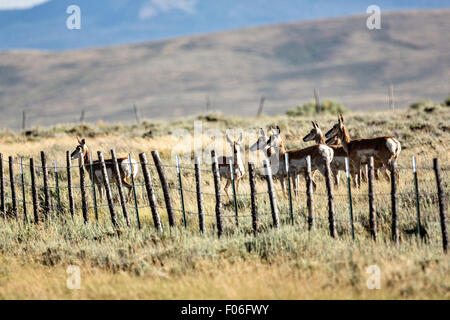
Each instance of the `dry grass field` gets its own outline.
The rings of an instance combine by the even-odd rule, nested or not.
[[[206,170],[203,174],[207,233],[199,234],[196,212],[195,183],[191,163],[183,163],[182,177],[187,215],[187,230],[181,224],[180,202],[175,168],[167,168],[178,226],[169,231],[165,208],[159,208],[165,231],[159,235],[154,229],[142,185],[142,174],[137,179],[137,193],[142,229],[137,231],[134,205],[128,205],[133,227],[129,229],[122,226],[120,236],[114,234],[105,201],[99,204],[99,220],[95,221],[93,208],[89,209],[90,221],[84,225],[79,208],[73,220],[68,213],[67,190],[61,189],[62,213],[37,226],[10,218],[0,220],[0,299],[101,299],[105,298],[156,299],[432,299],[450,299],[450,258],[442,250],[434,173],[431,169],[433,157],[439,157],[443,173],[448,205],[450,155],[448,151],[450,134],[450,114],[445,106],[430,112],[403,110],[392,112],[355,112],[344,115],[351,137],[395,136],[403,144],[400,157],[399,206],[400,245],[396,247],[390,239],[391,226],[390,183],[382,178],[375,184],[379,239],[375,244],[367,230],[368,204],[366,183],[358,190],[354,189],[355,241],[351,238],[345,180],[335,191],[338,238],[333,240],[328,234],[325,183],[322,177],[316,175],[317,188],[315,197],[316,225],[312,232],[307,231],[305,185],[302,179],[300,197],[294,200],[295,224],[290,226],[287,198],[277,191],[281,222],[279,230],[271,229],[270,208],[268,196],[261,194],[268,189],[264,180],[257,180],[259,210],[261,214],[261,232],[255,237],[251,231],[248,175],[243,178],[238,199],[240,226],[236,227],[233,218],[225,218],[225,235],[218,240],[215,227],[214,202],[212,176]],[[60,125],[49,128],[38,128],[25,136],[5,130],[0,133],[0,151],[4,156],[34,157],[39,163],[39,151],[44,150],[49,161],[54,159],[62,167],[65,163],[65,151],[75,149],[77,136],[83,137],[94,154],[100,149],[107,157],[112,147],[121,155],[130,152],[136,160],[140,152],[146,152],[151,163],[150,150],[159,150],[164,164],[173,165],[172,154],[180,152],[190,155],[195,121],[201,121],[203,128],[201,146],[206,147],[210,142],[207,131],[240,128],[257,134],[258,128],[279,125],[288,148],[308,146],[301,139],[310,131],[312,119],[281,116],[254,118],[228,117],[219,114],[168,122],[144,122],[138,125],[113,124]],[[415,232],[416,216],[411,161],[413,154],[418,159],[421,215],[429,238],[422,242]],[[71,291],[66,286],[68,265],[80,266],[81,273],[81,289]],[[381,272],[381,289],[369,290],[366,283],[370,275],[365,271],[369,265],[377,265]],[[325,131],[336,122],[336,116],[324,115],[315,118]],[[245,145],[246,160],[258,161],[262,158],[248,151],[248,146],[256,140],[248,136]],[[160,206],[164,203],[156,172],[152,167],[152,176]],[[225,198],[224,211],[225,216],[234,216],[233,202]],[[18,188],[19,217],[23,217],[21,188]],[[66,186],[65,172],[59,172],[60,186]],[[72,171],[75,184],[79,182],[77,169]],[[29,182],[29,168],[25,166],[25,180]],[[54,186],[54,173],[50,170],[50,184]],[[92,192],[88,187],[89,204],[92,204]],[[52,200],[55,205],[56,195],[52,188]],[[173,138],[181,133],[184,140]],[[79,200],[79,191],[75,189],[75,197]],[[121,217],[120,207],[117,203],[117,213]],[[11,208],[8,196],[6,208]],[[39,186],[43,178],[38,174]],[[15,173],[20,172],[16,164]],[[28,185],[27,196],[30,201]]]

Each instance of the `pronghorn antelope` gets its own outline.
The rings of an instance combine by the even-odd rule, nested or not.
[[[330,144],[332,142],[336,142],[341,139],[334,139],[334,137],[326,141],[319,125],[317,121],[312,121],[313,127],[311,130],[303,139],[304,142],[310,141],[314,140],[316,144],[326,144],[333,149],[334,156],[330,164],[331,170],[334,176],[335,181],[334,182],[337,187],[339,187],[340,177],[340,171],[345,171],[345,159],[348,155],[342,146]]]
[[[325,176],[326,164],[327,160],[330,164],[334,154],[333,149],[324,144],[319,144],[301,149],[294,149],[286,151],[280,133],[280,129],[278,125],[274,133],[273,131],[267,143],[268,145],[268,155],[271,161],[272,171],[276,172],[280,179],[281,182],[286,174],[284,167],[284,161],[286,152],[289,156],[289,165],[293,177],[301,173],[306,177],[306,171],[307,163],[306,159],[309,154],[311,161],[311,170],[318,170]]]
[[[226,178],[227,180],[224,190],[229,199],[228,189],[230,185],[231,181],[230,166],[231,161],[233,169],[236,190],[236,194],[238,194],[239,184],[240,179],[245,175],[245,170],[243,162],[241,156],[241,144],[243,140],[243,136],[241,132],[239,139],[231,140],[227,133],[226,138],[228,143],[231,147],[233,151],[233,156],[231,157],[221,156],[223,157],[218,157],[218,162],[219,172],[220,176]]]
[[[253,151],[261,150],[270,162],[272,156],[276,156],[273,149],[269,145],[270,141],[266,134],[262,128],[260,128],[260,134],[257,140],[248,150]],[[274,172],[274,177],[278,178],[280,182],[283,193],[285,195],[285,184],[284,180],[287,176],[284,158]],[[294,195],[298,196],[298,182],[296,178],[298,176],[291,170],[290,178],[292,179],[292,183],[294,191]]]
[[[83,159],[84,163],[84,169],[89,173],[88,175],[92,178],[90,172],[90,153],[84,139],[80,140],[78,137],[78,143],[79,143],[71,155],[71,159]],[[128,194],[127,201],[130,200],[132,189],[132,185],[126,179],[131,177],[130,163],[127,157],[121,157],[117,159],[119,167],[120,176],[123,186],[128,189]],[[105,192],[103,175],[100,161],[92,161],[93,174],[94,182],[98,189],[100,195],[100,199],[102,200]],[[110,158],[109,160],[105,160],[105,164],[109,181],[112,182],[113,178],[117,180],[117,176],[114,173],[113,162]],[[131,158],[132,169],[133,173],[133,179],[138,174],[138,164],[135,160]]]
[[[368,162],[369,157],[373,156],[375,160],[381,161],[383,169],[388,168],[392,161],[396,161],[401,151],[401,145],[399,141],[392,136],[388,136],[365,139],[358,139],[352,140],[344,124],[343,116],[339,114],[338,121],[325,135],[326,138],[330,138],[337,135],[342,141],[342,145],[348,156],[353,167],[356,168],[356,172],[361,172],[361,166]],[[354,180],[355,185],[359,186],[357,179]],[[390,177],[386,174],[388,179]]]

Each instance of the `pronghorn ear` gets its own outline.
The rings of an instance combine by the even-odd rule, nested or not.
[[[81,140],[77,135],[77,141],[80,145],[81,144]]]
[[[313,121],[311,121],[314,128],[316,128],[316,123]]]
[[[317,121],[315,121],[315,124],[316,128],[320,129],[320,127]]]
[[[339,117],[340,122],[343,123],[344,123],[344,120],[342,114],[340,114]]]
[[[265,133],[263,129],[264,128],[260,128],[260,132],[261,136],[265,136]]]
[[[281,132],[281,130],[278,124],[276,128],[278,130],[278,134],[282,133]]]
[[[230,138],[228,134],[226,134],[226,139],[229,144],[233,144],[233,142]]]
[[[80,143],[83,145],[85,145],[85,139],[82,139]]]
[[[238,144],[241,144],[243,140],[243,133],[241,132],[238,140]]]

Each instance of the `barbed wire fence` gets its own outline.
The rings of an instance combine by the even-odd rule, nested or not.
[[[93,215],[96,222],[104,218],[100,213],[109,212],[113,228],[118,230],[121,226],[141,228],[152,226],[159,232],[165,232],[167,228],[197,229],[202,233],[212,230],[221,238],[227,231],[245,228],[256,235],[265,230],[263,218],[268,226],[277,229],[281,223],[297,226],[303,222],[310,232],[317,228],[328,228],[331,237],[335,238],[346,232],[355,240],[356,225],[365,229],[376,242],[381,225],[390,225],[391,239],[396,245],[400,244],[399,223],[414,226],[407,233],[414,234],[426,243],[428,235],[427,225],[435,230],[439,229],[444,253],[448,248],[447,214],[448,198],[448,182],[443,180],[450,168],[441,168],[437,158],[433,159],[433,166],[417,166],[413,157],[412,167],[402,167],[393,162],[390,168],[391,192],[376,192],[375,170],[372,158],[368,165],[367,193],[353,192],[347,161],[346,175],[347,193],[335,193],[329,163],[325,175],[326,193],[314,189],[310,158],[304,175],[306,179],[306,205],[300,203],[298,194],[288,178],[286,190],[274,188],[271,165],[266,161],[262,167],[256,167],[254,163],[248,163],[248,173],[238,180],[232,163],[227,165],[232,194],[225,200],[221,185],[224,164],[219,164],[215,152],[211,152],[211,167],[202,164],[199,158],[195,157],[193,166],[181,164],[177,156],[175,165],[163,164],[157,151],[151,151],[153,163],[149,162],[145,153],[140,153],[138,162],[129,155],[118,159],[114,150],[111,150],[111,159],[105,160],[101,152],[97,152],[99,160],[93,161],[92,152],[86,164],[81,158],[76,166],[72,164],[69,151],[66,152],[66,166],[61,166],[55,161],[48,163],[45,152],[41,152],[39,165],[33,158],[13,157],[6,159],[0,152],[0,215],[5,219],[21,219],[26,223],[38,224],[61,216],[82,217],[85,224],[90,224]],[[434,171],[436,191],[421,190],[418,174],[422,171]],[[412,173],[411,190],[398,192],[399,171]],[[137,165],[143,174],[120,180],[122,164],[128,164],[131,173],[136,169],[132,165]],[[289,159],[285,158],[284,178],[297,176],[300,172],[290,172]],[[238,192],[239,183],[248,180],[249,192]],[[369,210],[356,209],[354,204],[367,201]],[[377,209],[377,199],[383,204],[390,203],[389,210]],[[325,202],[328,216],[324,217],[317,209]],[[423,214],[424,209],[435,212],[436,204],[440,215]],[[416,209],[414,216],[401,214],[412,207]],[[348,218],[343,217],[347,206]],[[338,211],[341,216],[337,215],[336,204],[340,205]],[[103,191],[97,188],[101,183]],[[432,233],[437,238],[437,231]],[[128,188],[128,194],[123,193]]]

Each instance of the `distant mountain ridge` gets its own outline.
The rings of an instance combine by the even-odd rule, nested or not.
[[[22,109],[27,111],[30,125],[48,125],[60,122],[76,122],[82,109],[86,110],[87,121],[133,121],[132,106],[135,102],[143,116],[151,119],[186,116],[204,112],[207,98],[211,101],[211,109],[243,116],[255,115],[261,95],[267,97],[264,112],[268,114],[280,113],[312,98],[313,89],[318,87],[322,99],[331,98],[338,100],[351,109],[379,109],[388,107],[387,91],[390,84],[394,84],[397,107],[405,107],[417,99],[428,98],[441,101],[449,94],[450,74],[450,10],[386,12],[382,17],[382,30],[369,31],[366,27],[366,15],[264,26],[197,36],[183,37],[169,40],[91,49],[56,52],[28,51],[0,51],[0,125],[15,128],[20,126]]]

